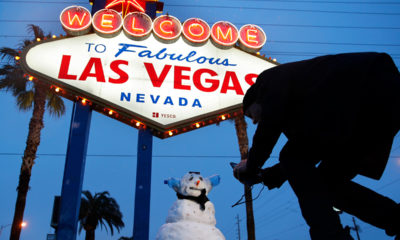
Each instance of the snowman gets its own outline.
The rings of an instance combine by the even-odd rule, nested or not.
[[[165,180],[165,184],[172,188],[177,194],[178,199],[169,210],[166,223],[162,225],[157,234],[156,240],[225,240],[225,238],[218,228],[215,227],[216,223],[214,206],[207,197],[208,194],[214,186],[218,185],[220,181],[220,176],[214,175],[204,179],[199,172],[189,172],[180,179],[171,178]]]

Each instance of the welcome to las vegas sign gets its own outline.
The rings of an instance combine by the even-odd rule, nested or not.
[[[153,22],[145,13],[135,12],[124,17],[112,10],[100,10],[92,16],[87,9],[77,6],[65,8],[59,19],[70,37],[45,40],[32,45],[23,53],[22,64],[27,72],[39,79],[44,79],[52,89],[67,98],[80,101],[84,104],[91,104],[93,109],[138,128],[148,127],[152,129],[154,135],[163,138],[169,137],[236,116],[241,109],[241,104],[244,94],[263,70],[273,67],[276,63],[265,59],[254,53],[264,45],[266,37],[259,26],[245,25],[239,30],[228,22],[218,22],[211,27],[203,20],[194,18],[186,20],[182,25],[175,17],[166,15],[158,17]]]

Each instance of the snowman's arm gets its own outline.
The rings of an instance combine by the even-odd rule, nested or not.
[[[166,179],[168,180],[164,180],[164,184],[166,184],[171,188],[175,190],[177,192],[178,192],[180,185],[180,181],[179,179],[171,178]]]

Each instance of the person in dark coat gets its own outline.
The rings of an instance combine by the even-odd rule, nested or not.
[[[243,102],[243,112],[258,124],[247,159],[242,160],[234,169],[234,176],[243,183],[251,184],[263,181],[270,189],[281,186],[287,179],[298,199],[303,216],[310,228],[310,235],[313,240],[339,240],[346,239],[338,214],[332,209],[335,207],[379,228],[385,229],[388,235],[400,237],[400,206],[394,201],[356,183],[351,180],[358,174],[378,180],[381,178],[387,163],[394,137],[400,128],[400,74],[389,54],[368,52],[370,53],[349,53],[317,57],[312,59],[279,65],[262,72],[246,93]],[[271,168],[261,169],[282,133],[287,137],[287,141],[280,153],[279,163]]]

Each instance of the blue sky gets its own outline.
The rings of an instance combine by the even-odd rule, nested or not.
[[[387,52],[393,57],[398,69],[400,65],[400,1],[368,1],[310,0],[276,1],[218,0],[187,1],[165,0],[164,12],[174,16],[183,21],[192,17],[201,18],[211,24],[221,20],[230,21],[238,27],[248,23],[256,24],[262,27],[267,35],[267,43],[260,52],[275,59],[282,63],[311,58],[320,55],[346,52],[367,51]],[[151,199],[150,238],[154,239],[158,229],[164,222],[169,208],[176,199],[174,192],[163,184],[163,180],[170,177],[179,178],[189,171],[199,171],[205,176],[221,174],[222,183],[211,191],[209,198],[215,204],[217,225],[228,239],[237,239],[236,214],[241,218],[240,226],[241,236],[245,240],[245,210],[243,206],[231,207],[242,195],[244,187],[233,178],[229,162],[236,161],[240,158],[234,124],[226,120],[218,126],[213,125],[163,140],[154,137]],[[120,205],[126,227],[112,237],[105,230],[97,229],[96,239],[117,239],[121,236],[130,236],[133,228],[134,196],[136,168],[137,130],[94,111],[91,126],[83,189],[93,192],[109,191]],[[25,215],[28,225],[22,232],[21,239],[45,239],[47,233],[54,232],[50,225],[53,197],[60,194],[72,106],[70,100],[65,100],[67,110],[65,116],[59,119],[46,116],[36,163],[33,168]],[[19,112],[11,95],[1,90],[0,95],[1,112],[0,117],[0,227],[12,223],[19,173],[31,112]],[[27,24],[33,23],[54,34],[64,34],[58,19],[63,8],[75,4],[90,8],[86,1],[39,0],[13,1],[0,0],[0,46],[17,47],[19,42],[30,35],[26,32]],[[269,191],[265,189],[254,203],[257,239],[301,240],[309,239],[307,226],[302,218],[296,198],[286,182],[280,189]],[[400,202],[400,144],[400,138],[396,136],[388,166],[380,182],[357,176],[356,181]],[[380,230],[356,219],[362,230],[360,234],[362,240],[390,239]],[[285,140],[282,136],[266,166],[277,161],[276,157]],[[342,222],[346,225],[352,225],[351,215],[342,214]],[[6,227],[0,235],[0,240],[9,238],[10,227]],[[256,127],[249,122],[248,133],[251,139]],[[252,191],[255,197],[260,190],[259,185]],[[77,239],[84,239],[84,232]]]

